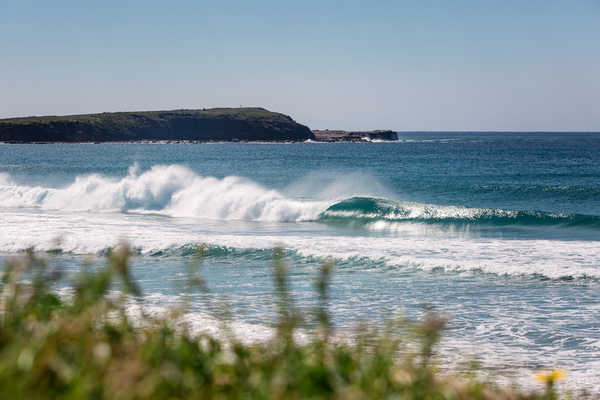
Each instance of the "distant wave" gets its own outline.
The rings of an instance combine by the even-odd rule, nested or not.
[[[117,179],[95,174],[78,176],[72,184],[63,188],[53,188],[22,186],[13,182],[8,174],[0,174],[0,207],[11,208],[37,207],[47,210],[72,211],[151,213],[182,217],[222,220],[287,222],[300,222],[317,221],[324,224],[381,229],[389,229],[391,225],[409,222],[459,227],[483,225],[492,227],[507,226],[547,226],[573,228],[600,229],[600,217],[575,214],[559,214],[534,211],[517,211],[417,203],[369,197],[355,197],[335,199],[290,198],[275,190],[269,190],[255,183],[239,177],[231,176],[221,179],[201,176],[185,167],[176,165],[164,166],[160,165],[141,173],[133,166],[126,177]]]

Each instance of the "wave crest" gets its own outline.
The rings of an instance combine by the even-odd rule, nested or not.
[[[134,166],[127,177],[117,180],[95,174],[77,177],[74,183],[63,189],[20,186],[11,184],[8,179],[0,183],[0,205],[6,207],[39,207],[50,210],[87,211],[153,212],[178,217],[186,217],[256,221],[270,221],[293,222],[313,220],[328,206],[322,202],[296,201],[285,197],[277,191],[265,189],[259,185],[235,176],[230,176],[223,179],[199,176],[185,167],[176,165],[164,166],[153,166],[150,170],[139,174]]]
[[[460,226],[476,224],[480,225],[503,226],[511,225],[532,226],[547,226],[582,227],[600,229],[600,217],[575,214],[560,214],[535,211],[518,211],[498,209],[478,208],[472,208],[461,206],[449,206],[421,203],[396,201],[385,199],[362,197],[354,197],[337,202],[329,207],[321,214],[320,221],[335,224],[345,224],[371,226],[388,226],[392,223],[411,222]]]

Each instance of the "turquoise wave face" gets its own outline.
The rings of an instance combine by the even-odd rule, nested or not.
[[[497,209],[473,208],[458,206],[449,206],[411,202],[395,201],[387,199],[364,197],[353,197],[333,204],[318,217],[320,222],[336,225],[365,226],[379,222],[390,223],[413,222],[429,224],[454,225],[458,227],[478,225],[499,227],[504,226],[530,226],[535,227],[546,226],[568,228],[584,228],[594,230],[600,230],[600,217],[577,214],[560,214],[537,211],[517,211]]]

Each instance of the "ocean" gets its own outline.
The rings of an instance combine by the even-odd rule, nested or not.
[[[148,308],[159,310],[182,302],[187,268],[199,244],[207,245],[201,272],[211,292],[193,297],[193,313],[188,317],[198,328],[217,332],[218,324],[213,317],[225,302],[234,331],[250,341],[270,336],[276,316],[271,269],[272,249],[284,247],[295,303],[307,313],[318,303],[313,283],[322,262],[334,259],[330,306],[334,326],[341,332],[352,331],[360,322],[382,326],[395,317],[422,318],[425,304],[448,318],[449,324],[438,347],[441,366],[452,372],[475,360],[496,382],[534,388],[533,373],[539,369],[560,368],[569,372],[563,388],[577,388],[600,394],[600,133],[437,133],[399,132],[399,142],[366,143],[46,144],[0,144],[0,262],[32,247],[41,252],[59,247],[61,252],[51,260],[73,276],[86,262],[98,267],[109,249],[126,239],[135,252],[132,267]]]

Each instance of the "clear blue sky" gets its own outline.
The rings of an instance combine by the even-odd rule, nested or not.
[[[194,1],[112,0],[0,0],[0,118],[23,116],[189,108],[257,106],[285,113],[314,129],[485,130],[600,131],[600,0],[411,1],[249,0]]]

